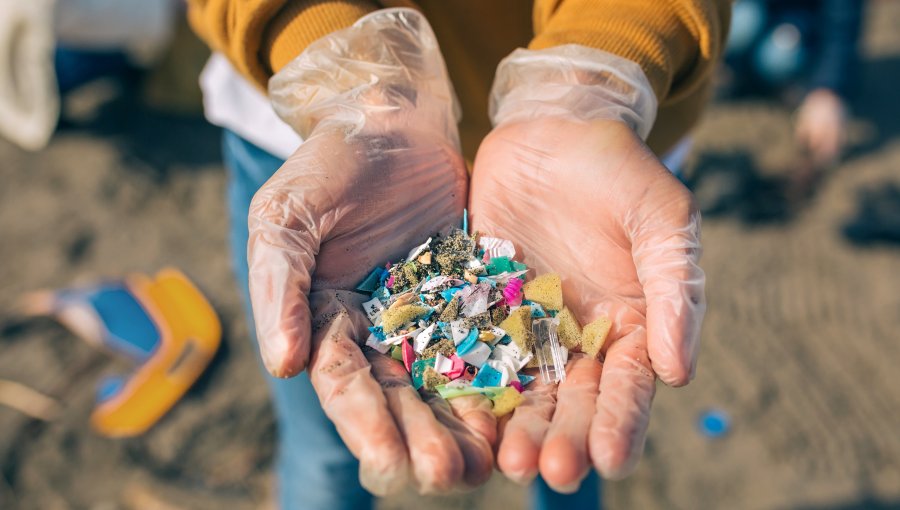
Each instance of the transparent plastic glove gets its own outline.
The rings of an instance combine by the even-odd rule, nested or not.
[[[370,325],[360,306],[367,297],[351,291],[373,267],[399,258],[430,235],[460,221],[467,191],[467,175],[458,147],[452,90],[433,34],[422,16],[408,8],[374,12],[351,27],[317,41],[269,82],[275,110],[304,137],[304,143],[254,197],[249,216],[249,248],[250,291],[262,357],[271,374],[289,378],[306,368],[324,409],[353,454],[359,458],[362,485],[377,495],[392,492],[410,481],[425,493],[480,483],[491,473],[496,426],[488,403],[482,397],[456,402],[454,411],[443,402],[423,401],[412,387],[403,366],[389,357],[361,349]]]
[[[669,385],[685,385],[694,374],[700,326],[705,309],[704,275],[700,267],[700,218],[690,193],[663,166],[640,139],[648,132],[656,110],[653,93],[637,65],[597,50],[572,46],[538,51],[519,50],[500,65],[492,102],[494,129],[481,145],[474,166],[470,201],[473,229],[513,241],[522,259],[539,274],[552,271],[561,275],[566,303],[584,325],[605,314],[614,323],[603,351],[603,361],[574,356],[567,367],[567,380],[556,389],[538,386],[526,392],[526,401],[504,425],[498,453],[498,467],[514,480],[525,483],[540,473],[550,486],[565,493],[575,490],[592,465],[606,478],[622,478],[632,471],[642,453],[657,376]]]

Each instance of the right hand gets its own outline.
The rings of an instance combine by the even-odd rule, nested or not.
[[[362,486],[377,495],[393,492],[410,481],[422,492],[436,492],[483,483],[491,474],[496,427],[490,404],[483,396],[464,397],[447,402],[440,398],[419,396],[401,363],[363,347],[370,324],[360,306],[367,298],[351,290],[375,267],[404,256],[408,248],[460,220],[467,196],[467,171],[458,151],[452,92],[433,34],[422,16],[408,8],[378,11],[315,43],[270,82],[270,94],[280,115],[300,132],[305,141],[253,198],[249,220],[250,291],[262,359],[272,375],[290,378],[306,368],[323,408],[352,453],[359,459]]]
[[[843,150],[846,140],[846,109],[840,97],[831,90],[822,88],[811,91],[806,97],[798,110],[795,131],[796,142],[807,151],[813,164],[818,167],[823,167],[837,162]]]

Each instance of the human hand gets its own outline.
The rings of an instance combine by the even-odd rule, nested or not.
[[[812,91],[806,97],[797,112],[795,128],[795,137],[797,142],[810,156],[813,164],[820,167],[835,163],[841,155],[846,139],[846,108],[840,97],[829,89],[820,88]]]
[[[549,485],[560,492],[573,492],[593,465],[606,478],[622,478],[634,470],[643,448],[657,376],[674,387],[686,384],[694,374],[700,326],[705,309],[704,274],[697,264],[700,254],[700,218],[690,192],[662,166],[634,131],[646,131],[647,108],[624,112],[628,98],[640,107],[640,100],[627,91],[628,80],[616,82],[620,94],[577,89],[586,82],[596,84],[583,67],[549,76],[540,73],[532,80],[521,67],[505,74],[519,75],[494,108],[495,129],[481,144],[474,166],[470,202],[473,230],[512,240],[524,262],[538,273],[555,271],[562,278],[565,301],[584,325],[604,315],[613,323],[601,361],[577,355],[568,363],[566,380],[557,387],[532,383],[523,402],[503,424],[497,458],[499,469],[514,480],[524,484],[540,473]],[[594,112],[588,120],[565,114],[559,98],[576,102]],[[573,92],[561,93],[566,82],[578,84]],[[553,93],[536,90],[552,83]],[[604,111],[603,101],[617,102]]]
[[[418,395],[402,365],[387,356],[359,347],[368,335],[361,294],[350,292],[373,267],[403,256],[406,250],[427,236],[460,221],[467,191],[467,174],[458,147],[452,92],[434,36],[423,17],[409,9],[391,9],[370,14],[349,28],[317,41],[270,82],[270,95],[279,114],[300,132],[305,141],[253,198],[249,221],[250,290],[262,358],[271,374],[287,378],[307,369],[324,410],[353,454],[359,459],[361,484],[376,495],[392,492],[410,481],[423,493],[480,484],[491,474],[496,426],[489,401],[478,395],[448,402]]]

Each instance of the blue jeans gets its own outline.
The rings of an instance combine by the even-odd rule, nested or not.
[[[277,379],[267,376],[273,399],[279,433],[277,468],[280,506],[283,510],[304,509],[363,509],[373,507],[372,497],[359,484],[357,462],[347,449],[321,407],[307,375],[303,374],[291,379]],[[229,174],[228,191],[228,204],[230,220],[230,238],[234,269],[244,299],[251,333],[255,331],[249,301],[247,249],[248,235],[247,217],[252,196],[284,162],[226,129],[223,136],[224,161]],[[575,495],[563,495],[553,492],[540,478],[532,486],[533,508],[540,510],[563,508],[583,509],[598,508],[600,495],[598,475],[592,472]]]

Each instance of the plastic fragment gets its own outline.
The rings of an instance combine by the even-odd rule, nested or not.
[[[410,371],[411,376],[414,388],[418,389],[423,386],[423,380],[425,369],[429,367],[433,368],[434,364],[434,357],[429,359],[421,359],[414,362]]]
[[[557,333],[558,323],[557,319],[546,318],[533,321],[532,326],[532,331],[534,338],[534,352],[540,372],[542,381],[546,384],[561,382],[565,380],[565,365],[567,354],[560,345]]]
[[[401,345],[402,345],[402,360],[407,371],[407,372],[411,372],[412,368],[412,364],[416,361],[416,355],[412,345],[409,340],[404,340]]]
[[[356,290],[367,293],[371,293],[381,286],[382,280],[382,274],[387,273],[382,267],[375,267],[369,274],[356,288]]]
[[[726,435],[730,429],[730,418],[727,413],[721,410],[713,409],[705,411],[701,414],[698,420],[698,426],[702,435],[708,438],[717,439]]]
[[[474,366],[481,366],[488,358],[491,354],[491,348],[486,344],[481,342],[477,342],[474,346],[463,353],[458,354],[461,359]]]
[[[502,292],[507,305],[520,305],[522,301],[522,295],[521,290],[524,283],[520,278],[512,278],[507,283]]]
[[[501,373],[489,365],[485,364],[480,367],[477,375],[472,382],[472,385],[478,387],[483,387],[498,386],[503,377]]]
[[[484,260],[488,261],[493,258],[501,257],[512,258],[515,256],[515,249],[513,244],[511,241],[493,237],[483,236],[478,239],[478,246],[484,250]]]
[[[461,356],[468,352],[474,348],[478,342],[478,329],[472,328],[468,333],[464,339],[457,345],[457,354]],[[487,351],[490,351],[489,347]]]
[[[414,350],[420,354],[427,348],[437,327],[437,323],[433,323],[425,328],[415,336],[414,343]]]

